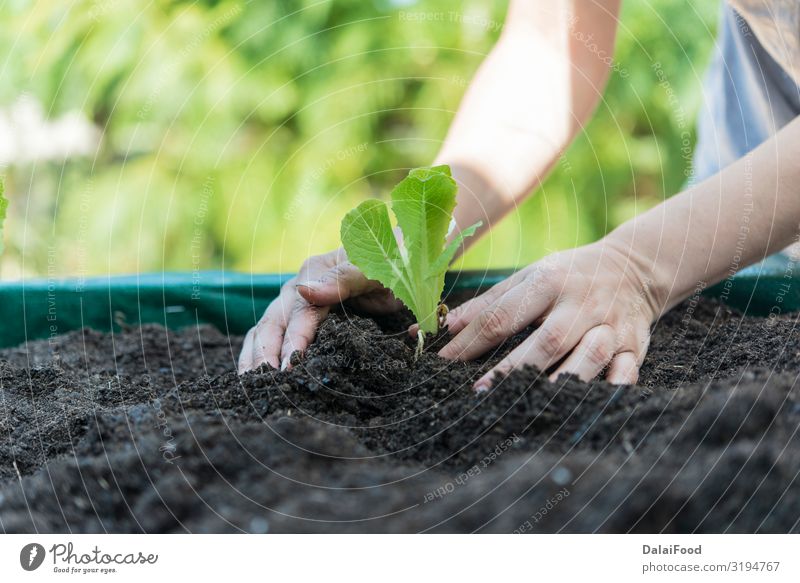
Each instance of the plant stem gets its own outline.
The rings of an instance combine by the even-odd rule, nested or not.
[[[416,346],[414,360],[418,360],[422,353],[424,348],[424,333],[421,328],[418,331],[417,337],[418,341]]]

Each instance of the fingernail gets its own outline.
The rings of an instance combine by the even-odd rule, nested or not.
[[[290,364],[290,356],[287,356],[282,360],[280,370],[283,371],[287,370]]]
[[[480,395],[485,393],[489,391],[490,386],[488,381],[480,380],[472,387],[475,393]]]

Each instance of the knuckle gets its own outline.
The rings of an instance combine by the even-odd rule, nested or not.
[[[487,298],[482,295],[470,300],[450,310],[447,315],[447,320],[451,325],[464,326],[469,324],[470,314],[474,315],[477,311],[477,317],[480,317],[482,311],[490,307],[491,303]]]
[[[332,253],[323,254],[313,255],[306,259],[304,264],[310,266],[318,266],[325,263],[332,257]]]
[[[535,295],[542,296],[551,301],[557,298],[561,293],[564,288],[564,283],[566,280],[566,276],[559,267],[544,266],[539,269],[532,272],[526,276],[522,283],[527,295]]]
[[[293,343],[297,348],[301,350],[308,346],[313,340],[312,335],[305,331],[298,331],[293,334]]]
[[[266,316],[270,309],[275,309],[279,306],[281,301],[285,301],[287,297],[292,297],[297,295],[297,291],[296,286],[299,281],[303,281],[298,277],[294,277],[282,284],[280,291],[279,296],[272,300],[267,308],[265,315]]]
[[[498,306],[487,310],[480,313],[477,320],[477,324],[479,328],[479,334],[484,338],[492,341],[503,338],[508,335],[511,323],[507,309]]]
[[[539,330],[537,337],[538,343],[542,353],[549,358],[556,356],[562,349],[566,335],[560,325],[546,324]]]
[[[300,296],[298,296],[292,306],[291,313],[292,317],[296,317],[304,312],[310,310],[312,311],[316,308],[313,306],[306,300]]]
[[[462,327],[463,315],[463,311],[460,306],[448,312],[446,318],[446,322],[449,327],[454,329]]]
[[[459,336],[457,336],[449,342],[443,349],[440,354],[446,358],[455,359],[461,359],[461,356],[464,351],[464,346]]]
[[[546,271],[536,272],[538,271],[533,271],[524,277],[520,284],[527,292],[541,292],[549,286],[550,278]]]
[[[559,265],[546,263],[538,269],[528,276],[538,281],[543,285],[547,287],[559,286],[568,275],[565,269]]]
[[[603,337],[592,342],[587,346],[586,357],[591,364],[598,366],[605,366],[610,361],[613,356],[613,352],[612,348]]]
[[[333,278],[338,279],[342,278],[346,276],[350,270],[352,264],[346,263],[339,263],[335,265],[329,269],[327,275]]]
[[[317,268],[319,267],[322,261],[320,256],[311,256],[302,262],[299,272],[298,271],[299,275],[303,275],[311,273]]]
[[[595,294],[588,290],[584,294],[582,298],[582,305],[583,309],[587,314],[598,315],[601,313],[601,309],[603,305],[608,305],[607,303],[603,304]]]
[[[470,302],[466,302],[462,304],[449,310],[447,314],[447,319],[461,319]]]
[[[514,363],[510,359],[505,359],[500,362],[493,368],[491,370],[489,374],[492,383],[497,383],[502,381],[515,367]]]
[[[260,331],[273,325],[277,325],[283,323],[285,317],[281,316],[282,306],[280,299],[275,299],[252,329],[254,335],[257,335]]]

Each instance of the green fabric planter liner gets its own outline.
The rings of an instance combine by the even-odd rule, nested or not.
[[[227,272],[196,272],[146,274],[78,279],[33,279],[0,283],[0,345],[6,347],[18,345],[28,340],[47,338],[85,327],[103,331],[119,330],[120,326],[144,323],[157,323],[175,329],[207,322],[227,334],[243,334],[257,321],[270,301],[278,295],[281,286],[292,275],[250,274]],[[753,315],[779,314],[800,309],[800,271],[785,256],[777,255],[740,272],[735,276],[704,292],[709,295],[722,296],[732,306]],[[453,272],[448,274],[446,292],[485,289],[507,277],[513,271],[507,270]]]

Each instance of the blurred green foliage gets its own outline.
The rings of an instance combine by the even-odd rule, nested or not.
[[[507,3],[467,0],[457,10],[474,18],[451,19],[453,4],[442,0],[189,1],[77,0],[68,2],[16,0],[2,3],[0,38],[0,107],[7,107],[24,92],[38,97],[50,118],[78,108],[103,131],[97,155],[60,162],[15,163],[3,169],[11,205],[3,270],[5,276],[97,274],[163,270],[224,269],[285,272],[296,270],[305,257],[339,245],[338,225],[344,213],[366,197],[384,195],[408,168],[431,163],[469,80],[497,37]],[[615,56],[617,68],[595,118],[539,192],[467,254],[464,264],[473,267],[521,265],[554,250],[594,240],[625,219],[681,189],[689,165],[680,148],[698,106],[702,76],[712,46],[717,6],[713,3],[661,0],[643,3],[626,1]],[[443,20],[411,23],[402,14],[408,11],[443,12]],[[658,61],[678,99],[672,101],[653,69]],[[528,70],[519,74],[538,74],[533,55]]]

